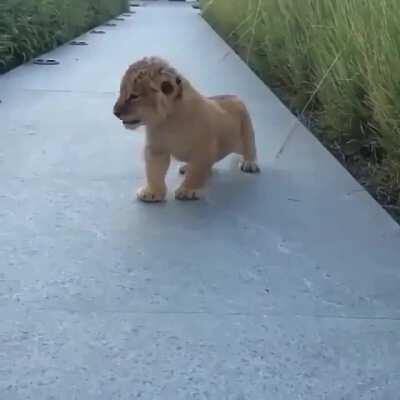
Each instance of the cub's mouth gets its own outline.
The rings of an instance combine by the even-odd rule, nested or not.
[[[124,120],[122,121],[124,125],[136,125],[141,124],[141,121],[139,119],[136,119],[132,120],[126,120],[126,121]]]
[[[132,120],[122,121],[125,128],[129,130],[134,130],[138,128],[143,125],[143,123],[142,121],[138,119],[136,119]]]

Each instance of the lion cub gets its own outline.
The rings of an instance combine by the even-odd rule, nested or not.
[[[240,166],[242,171],[250,173],[260,172],[256,160],[256,153],[254,133],[249,114],[245,106],[237,97],[228,95],[209,97],[205,97],[195,90],[190,83],[165,61],[155,56],[138,61],[130,66],[122,79],[119,97],[114,107],[114,114],[121,120],[127,129],[134,129],[141,125],[146,126],[145,164],[146,163],[147,185],[136,193],[139,199],[146,202],[159,202],[165,200],[167,189],[164,180],[172,157],[187,164],[180,170],[185,176],[184,181],[175,192],[175,198],[181,200],[194,200],[198,199],[214,164],[232,152],[243,156]]]

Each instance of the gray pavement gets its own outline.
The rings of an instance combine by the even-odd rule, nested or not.
[[[0,325],[0,400],[8,400],[221,399],[244,400],[318,399],[395,400],[400,399],[400,228],[330,155],[304,127],[296,124],[292,115],[189,5],[155,2],[113,27],[105,27],[106,35],[83,34],[89,47],[62,46],[47,55],[60,61],[59,66],[24,65],[0,77]],[[167,58],[205,94],[237,93],[248,103],[256,130],[262,175],[250,176],[239,173],[235,156],[222,161],[216,169],[205,200],[188,204],[171,200],[160,206],[147,206],[134,200],[135,189],[143,183],[142,134],[125,131],[111,113],[121,76],[128,64],[145,55],[157,55]],[[175,164],[167,178],[171,189],[180,181]]]

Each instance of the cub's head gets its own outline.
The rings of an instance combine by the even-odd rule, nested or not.
[[[178,73],[163,60],[155,57],[150,57],[138,61],[130,66],[123,77],[121,84],[119,97],[114,106],[114,115],[119,118],[127,129],[134,129],[141,125],[156,125],[162,122],[173,110],[176,103],[182,96],[182,80]]]

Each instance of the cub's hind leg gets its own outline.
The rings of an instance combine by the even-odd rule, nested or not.
[[[243,113],[242,120],[240,137],[242,142],[242,154],[243,158],[240,163],[240,168],[243,172],[248,173],[259,173],[260,169],[257,163],[257,156],[254,129],[248,112],[244,107]]]

